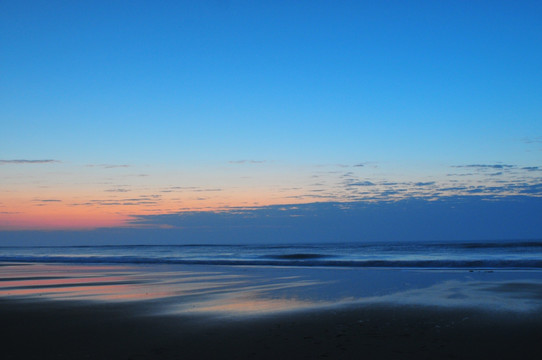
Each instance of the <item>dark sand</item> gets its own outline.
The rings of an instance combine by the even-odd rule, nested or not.
[[[188,315],[148,316],[144,303],[105,303],[27,300],[0,300],[0,316],[3,332],[1,339],[2,359],[249,359],[466,359],[542,359],[542,316],[539,312],[520,313],[398,305],[381,306],[369,305],[347,308],[293,312],[257,317],[233,318],[213,318],[202,315]]]
[[[542,359],[542,273],[535,271],[465,271],[366,269],[167,266],[135,266],[44,264],[29,264],[25,266],[3,266],[0,270],[0,318],[2,329],[0,359],[280,359]]]

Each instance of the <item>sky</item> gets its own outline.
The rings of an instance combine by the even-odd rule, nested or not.
[[[542,143],[542,4],[537,1],[196,1],[30,1],[0,2],[0,215],[0,237],[14,242],[59,236],[97,238],[106,231],[111,242],[140,237],[152,242],[154,231],[166,231],[169,241],[271,241],[277,238],[301,241],[347,239],[352,241],[406,239],[542,238]],[[249,234],[235,232],[225,236],[224,226],[250,228]],[[410,231],[390,233],[390,225]],[[478,215],[488,221],[472,222]],[[424,225],[431,219],[430,232]]]

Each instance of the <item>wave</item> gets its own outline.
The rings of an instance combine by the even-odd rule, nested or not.
[[[262,256],[262,258],[271,259],[297,260],[298,260],[318,259],[332,257],[329,255],[310,253],[295,253],[293,254],[284,254],[268,255]]]
[[[542,260],[326,260],[310,258],[299,259],[203,259],[152,258],[128,256],[104,257],[92,256],[88,257],[52,256],[0,256],[0,262],[45,263],[112,264],[171,264],[204,265],[245,266],[292,266],[315,267],[342,267],[365,268],[412,268],[455,269],[542,269]]]
[[[473,249],[506,248],[542,248],[542,242],[538,241],[534,241],[530,242],[497,242],[475,243],[461,243],[450,245],[456,247],[469,249]]]
[[[362,249],[366,248],[387,249],[431,248],[462,248],[466,249],[515,248],[542,248],[542,240],[495,240],[493,241],[451,242],[424,242],[420,241],[408,242],[372,242],[318,243],[276,244],[118,244],[96,245],[48,245],[33,247],[36,248],[43,248],[102,249],[129,249],[162,248],[175,248],[179,249],[186,248],[239,248],[261,250],[259,249],[268,250],[273,249],[277,250],[290,249],[327,249],[331,248],[342,249]],[[6,246],[0,245],[0,248],[10,249],[15,248],[31,248],[26,246]]]

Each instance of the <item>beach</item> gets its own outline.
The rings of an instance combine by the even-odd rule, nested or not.
[[[318,311],[255,319],[206,321],[205,317],[159,316],[141,316],[144,309],[115,305],[70,305],[44,302],[18,303],[2,301],[0,312],[5,333],[2,340],[3,359],[205,359],[213,358],[236,359],[252,358],[269,359],[311,359],[318,358],[341,359],[351,358],[398,359],[478,359],[482,358],[505,359],[539,359],[542,354],[542,320],[539,314],[532,316],[493,315],[474,311],[449,310],[420,307],[365,307],[354,309]]]
[[[0,197],[0,360],[245,360],[341,360],[542,359],[542,0],[510,1],[401,1],[257,1],[235,0],[157,1],[7,1],[0,1]]]
[[[186,266],[178,267],[140,266],[89,266],[34,264],[1,266],[0,316],[4,332],[2,339],[3,359],[199,359],[210,358],[311,359],[318,358],[341,359],[476,359],[483,358],[506,359],[539,359],[542,355],[542,284],[539,271],[446,272],[440,271],[357,270],[300,268],[292,269],[233,268]],[[349,288],[353,283],[377,277],[379,286],[372,284],[371,289]],[[391,284],[402,283],[401,289]],[[360,289],[367,293],[361,298]]]

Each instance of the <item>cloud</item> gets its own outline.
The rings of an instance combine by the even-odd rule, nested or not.
[[[104,165],[103,167],[108,169],[113,168],[126,168],[130,167],[130,165],[124,164],[120,164],[118,165]]]
[[[457,165],[451,167],[461,170],[454,174],[447,174],[447,179],[441,179],[437,181],[415,181],[397,182],[387,179],[371,178],[367,177],[359,178],[350,172],[336,175],[336,182],[333,187],[330,182],[326,194],[327,199],[331,201],[396,201],[402,199],[436,199],[451,196],[490,196],[497,198],[519,195],[532,196],[542,196],[542,180],[539,176],[542,166],[535,166],[535,164],[529,166],[506,163],[471,163],[473,164]],[[305,194],[305,198],[314,198],[314,192]],[[467,174],[473,178],[465,178]]]
[[[0,160],[0,165],[9,164],[34,164],[53,163],[59,163],[60,161],[52,159],[29,160],[27,159],[16,159],[14,160]]]
[[[132,190],[121,188],[117,188],[115,189],[109,189],[103,190],[106,192],[128,192]]]
[[[56,199],[35,199],[32,201],[37,202],[47,203],[54,202],[62,202],[62,200]]]
[[[153,206],[158,204],[158,201],[153,200],[150,198],[157,198],[154,196],[142,196],[138,198],[132,198],[116,199],[112,200],[108,199],[92,199],[87,202],[83,203],[73,203],[69,205],[74,206],[121,206],[119,205],[126,206],[135,206],[133,205],[141,206],[139,205],[148,206]],[[158,197],[161,195],[157,195]]]
[[[460,174],[456,173],[449,173],[451,174],[446,174],[447,177],[460,177],[473,176],[476,174],[474,173],[464,173]]]
[[[507,169],[516,168],[516,165],[502,164],[470,164],[468,165],[456,165],[451,167],[456,168],[470,168],[482,170],[489,169]]]
[[[353,165],[351,166],[354,167],[369,167],[375,169],[376,169],[380,166],[378,166],[378,162],[372,161],[367,161],[363,162],[360,162]]]
[[[384,196],[395,195],[396,195],[400,194],[406,190],[403,189],[400,189],[396,190],[386,190],[382,191],[380,195]]]
[[[436,183],[433,181],[429,182],[417,182],[413,184],[416,186],[428,186],[433,185]]]
[[[350,182],[349,180],[346,185],[347,187],[352,186],[374,186],[375,184],[369,181],[356,181]]]
[[[334,202],[320,202],[291,205],[275,205],[256,208],[239,208],[221,211],[182,212],[169,214],[133,215],[130,225],[152,227],[169,226],[182,229],[183,236],[181,241],[197,243],[202,242],[216,243],[265,242],[276,242],[277,237],[283,241],[327,242],[336,240],[345,241],[372,241],[400,239],[404,241],[474,239],[539,238],[542,233],[542,225],[539,216],[542,206],[542,197],[514,196],[499,198],[490,195],[441,197],[437,199],[406,199],[395,201],[380,201],[372,202],[362,201],[342,203]],[[446,229],[455,229],[452,234]]]
[[[99,167],[107,169],[118,168],[126,168],[130,167],[130,165],[124,164],[89,164],[85,166],[88,167]]]
[[[542,195],[542,184],[531,184],[529,185],[524,185],[519,189],[518,193],[523,194],[538,195],[538,196]]]
[[[230,161],[227,163],[234,164],[259,164],[267,162],[263,160],[232,160],[234,161]]]
[[[542,136],[540,137],[526,137],[522,139],[523,142],[527,144],[540,143],[542,143]]]
[[[438,190],[442,191],[462,191],[467,190],[467,187],[465,186],[456,186],[452,187],[443,187]]]

